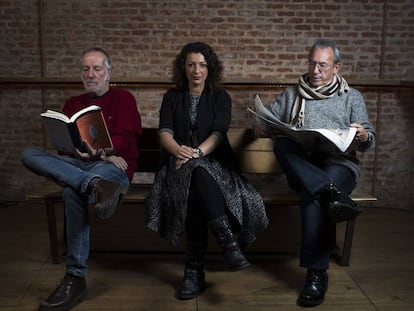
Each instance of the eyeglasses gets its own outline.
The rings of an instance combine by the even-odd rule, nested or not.
[[[330,64],[323,62],[320,63],[318,62],[309,61],[308,63],[308,67],[311,69],[315,68],[316,66],[321,70],[323,71],[328,69],[335,64]]]

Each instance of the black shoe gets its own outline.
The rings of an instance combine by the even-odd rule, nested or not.
[[[55,311],[62,311],[69,310],[75,306],[79,302],[85,299],[87,295],[87,290],[86,283],[84,278],[72,276],[67,273],[60,284],[48,298],[40,303],[38,311],[52,310]]]
[[[328,273],[324,270],[320,270],[308,269],[305,284],[303,289],[298,299],[298,305],[305,307],[312,307],[316,306],[320,304],[324,301],[325,297],[325,293],[327,292],[328,286]]]
[[[107,219],[111,217],[115,211],[117,207],[121,204],[123,197],[121,184],[109,181],[104,179],[99,178],[95,178],[91,180],[89,187],[90,189],[90,204],[94,209],[99,219]]]
[[[202,294],[205,288],[204,258],[205,253],[207,248],[207,243],[203,242],[197,242],[187,241],[186,260],[186,264],[184,270],[184,275],[181,286],[176,294],[176,298],[181,300],[185,300],[194,298]]]
[[[354,218],[358,216],[362,212],[362,208],[355,202],[346,194],[340,191],[334,184],[331,184],[321,190],[321,194],[322,204],[326,205],[328,209],[328,214],[330,218],[333,222],[337,223],[349,220]]]
[[[176,298],[182,300],[186,300],[194,298],[202,294],[205,288],[205,274],[203,270],[201,270],[186,268],[184,272],[184,275],[181,286],[176,295]]]

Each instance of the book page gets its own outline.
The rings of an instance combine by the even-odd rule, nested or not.
[[[63,121],[63,122],[68,123],[70,122],[70,119],[64,114],[60,112],[52,110],[47,110],[46,112],[42,113],[41,114],[42,117],[51,118]]]
[[[75,122],[79,117],[90,112],[91,111],[99,111],[102,109],[98,106],[96,105],[92,105],[82,109],[74,114],[72,116],[70,119],[71,122]]]

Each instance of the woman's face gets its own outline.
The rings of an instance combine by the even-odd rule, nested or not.
[[[208,76],[208,65],[202,53],[189,53],[186,58],[185,66],[185,70],[187,78],[189,82],[189,88],[201,87],[204,88],[205,82]]]

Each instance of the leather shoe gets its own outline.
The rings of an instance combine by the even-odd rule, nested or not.
[[[331,220],[336,223],[349,220],[354,218],[358,216],[362,212],[362,208],[346,194],[340,191],[334,184],[330,184],[321,191],[321,196],[323,204],[326,204],[328,209],[328,214]]]
[[[186,300],[194,298],[202,294],[205,288],[205,272],[201,269],[197,269],[185,268],[184,275],[180,289],[177,291],[176,298],[180,300]]]
[[[60,311],[69,310],[75,306],[79,302],[85,299],[87,295],[87,289],[85,279],[81,277],[72,276],[68,274],[66,274],[60,284],[48,298],[40,303],[38,311],[52,310],[55,311]]]
[[[298,302],[299,305],[305,307],[312,307],[316,306],[320,304],[324,301],[326,292],[328,288],[328,273],[324,270],[320,270],[308,269],[305,284],[303,289],[299,297]]]
[[[99,219],[107,219],[111,217],[115,211],[117,207],[121,204],[123,197],[121,184],[100,178],[92,179],[89,186],[90,190],[90,204],[94,209]]]

